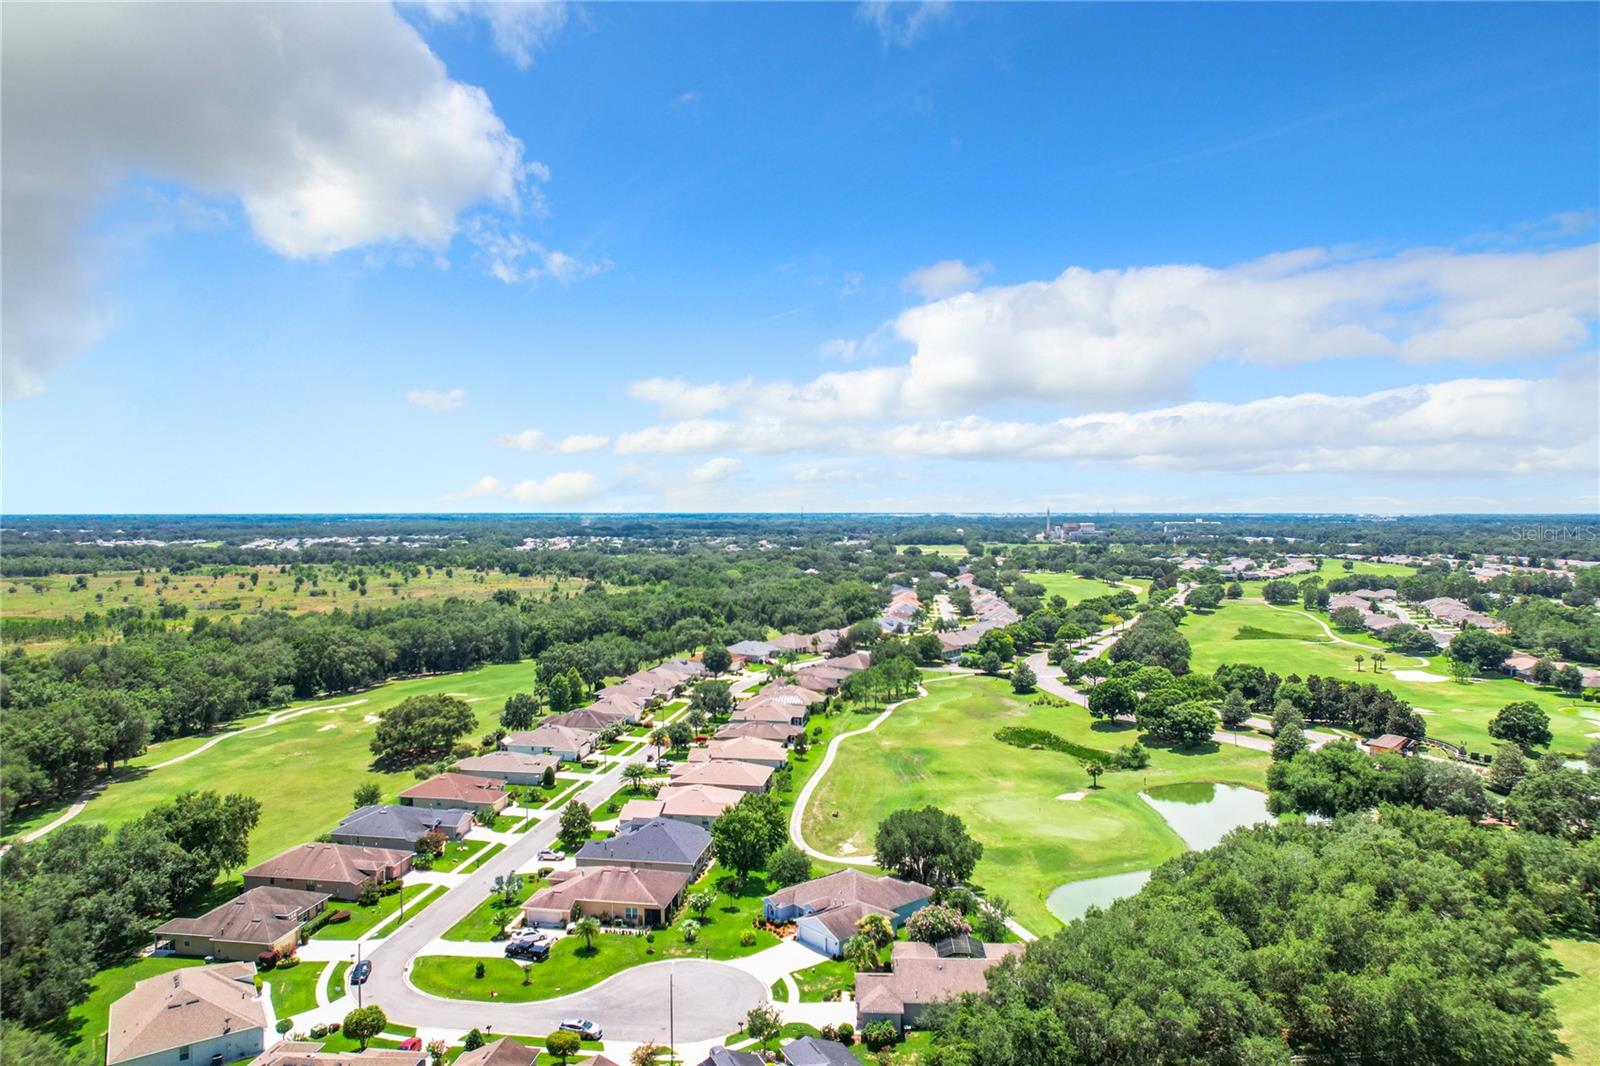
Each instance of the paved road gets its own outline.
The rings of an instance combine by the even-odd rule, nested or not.
[[[608,1039],[665,1041],[668,1033],[668,977],[673,973],[675,1033],[680,1042],[714,1039],[739,1029],[749,1008],[767,1000],[768,988],[750,974],[720,962],[687,960],[636,967],[572,996],[521,1004],[450,1000],[430,996],[414,988],[405,977],[412,959],[488,896],[495,878],[535,864],[538,852],[554,843],[560,820],[552,816],[520,837],[473,874],[363,955],[373,961],[373,973],[364,990],[364,1001],[381,1005],[392,1020],[410,1026],[440,1029],[462,1029],[491,1026],[498,1033],[540,1035],[554,1029],[563,1018],[578,1015],[600,1023]],[[620,762],[577,796],[593,808],[606,800],[622,783]]]

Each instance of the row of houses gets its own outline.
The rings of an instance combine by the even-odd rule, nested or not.
[[[1531,682],[1534,678],[1534,672],[1540,657],[1524,652],[1516,652],[1507,658],[1502,667],[1511,676],[1520,680]],[[1600,688],[1600,669],[1577,665],[1584,688]],[[1557,671],[1569,666],[1567,662],[1560,660],[1552,660],[1552,665]]]
[[[1214,563],[1205,559],[1194,557],[1185,558],[1178,565],[1178,570],[1189,572],[1210,568],[1214,568],[1226,578],[1232,580],[1271,580],[1282,579],[1317,572],[1318,566],[1314,558],[1307,556],[1291,556],[1276,564],[1262,563],[1247,557],[1231,557],[1221,562]]]
[[[1388,629],[1405,623],[1403,619],[1380,610],[1380,605],[1393,602],[1396,598],[1396,591],[1392,589],[1363,589],[1331,596],[1327,605],[1329,613],[1345,608],[1355,609],[1361,616],[1362,625],[1370,632],[1380,635]]]
[[[1421,602],[1420,606],[1439,622],[1458,628],[1470,626],[1496,633],[1505,633],[1509,631],[1505,623],[1498,619],[1474,610],[1464,603],[1451,597],[1435,597]]]

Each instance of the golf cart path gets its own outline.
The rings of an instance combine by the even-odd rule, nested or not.
[[[1331,641],[1358,649],[1370,654],[1375,651],[1387,653],[1385,649],[1356,643],[1338,636],[1323,620],[1308,612],[1276,605],[1268,604],[1271,609],[1304,616],[1317,624]],[[1411,656],[1415,661],[1411,667],[1425,667],[1429,665],[1428,661],[1424,658]]]
[[[364,698],[344,703],[318,706],[289,711],[275,712],[256,725],[226,732],[212,738],[193,750],[167,760],[141,768],[147,771],[159,770],[185,761],[202,753],[228,738],[264,729],[307,713],[340,709],[368,702]],[[54,819],[21,837],[23,842],[33,842],[64,825],[82,813],[90,801],[103,790],[107,782],[101,782],[81,794],[80,798]]]

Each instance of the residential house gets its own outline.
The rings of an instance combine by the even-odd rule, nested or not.
[[[739,790],[707,785],[672,785],[661,789],[653,799],[635,799],[624,804],[619,814],[619,825],[662,818],[685,822],[709,830],[713,822],[728,808],[734,805],[748,793]]]
[[[860,1061],[841,1043],[816,1037],[806,1036],[792,1041],[782,1049],[782,1061],[789,1066],[859,1066]]]
[[[795,921],[798,942],[834,957],[841,955],[843,942],[856,933],[856,922],[869,913],[882,914],[897,928],[931,900],[932,889],[927,886],[890,877],[873,877],[855,869],[846,869],[782,889],[764,898],[764,913],[768,919],[777,922]]]
[[[1417,743],[1411,738],[1393,734],[1385,734],[1365,741],[1365,745],[1368,751],[1373,754],[1388,754],[1407,755]]]
[[[577,867],[621,866],[633,869],[664,870],[686,874],[692,880],[698,877],[711,858],[712,837],[707,829],[686,821],[662,818],[624,823],[608,838],[586,842],[573,857]]]
[[[857,1028],[886,1020],[901,1030],[921,1024],[932,1004],[956,998],[964,993],[982,994],[987,988],[986,971],[1009,955],[1020,955],[1026,945],[979,943],[982,954],[975,957],[941,956],[935,947],[918,942],[897,941],[891,950],[891,973],[861,973],[856,977]]]
[[[777,769],[788,762],[788,749],[780,742],[763,739],[744,737],[745,738],[713,739],[705,747],[692,750],[689,755],[690,762],[725,760],[755,763]]]
[[[731,722],[761,722],[790,725],[803,728],[809,715],[809,707],[802,703],[767,699],[759,697],[735,706],[730,716]]]
[[[252,1061],[248,1066],[427,1066],[429,1058],[425,1051],[388,1049],[370,1047],[362,1051],[325,1052],[321,1050],[321,1042],[282,1041]],[[531,1066],[532,1060],[523,1060],[522,1066]],[[469,1053],[457,1061],[464,1062],[468,1060]]]
[[[365,887],[403,878],[411,870],[413,854],[410,850],[390,849],[343,844],[318,842],[299,845],[245,871],[242,879],[246,889],[261,887],[287,887],[313,892],[324,892],[336,899],[350,901],[358,899]]]
[[[438,830],[449,842],[463,839],[476,823],[470,809],[431,809],[407,805],[370,805],[359,808],[345,817],[329,835],[333,843],[402,850],[415,850],[417,841],[430,832]]]
[[[812,689],[783,681],[779,681],[768,685],[762,689],[757,698],[762,699],[804,704],[809,707],[824,702],[827,698],[824,694]]]
[[[507,751],[530,754],[552,754],[565,761],[580,762],[594,751],[598,742],[597,734],[591,731],[555,725],[543,724],[533,730],[510,733],[501,740],[502,748]]]
[[[106,1066],[178,1066],[184,1064],[230,1063],[261,1054],[266,1040],[267,1019],[265,1007],[254,986],[255,966],[240,961],[182,969],[143,979],[110,1006],[106,1037]]]
[[[721,1045],[712,1047],[706,1057],[695,1066],[766,1066],[766,1061],[761,1055],[751,1052],[732,1051]]]
[[[456,1066],[536,1066],[540,1049],[527,1046],[507,1037],[502,1037],[473,1050],[465,1052],[456,1060]]]
[[[615,709],[615,704],[608,706],[590,705],[547,718],[540,724],[545,727],[562,727],[598,733],[618,723],[629,724],[637,720],[629,717],[627,712]]]
[[[757,721],[730,721],[719,727],[714,735],[716,739],[732,739],[742,737],[749,737],[777,742],[787,745],[791,744],[795,737],[805,733],[804,727],[795,725],[790,721],[777,722]]]
[[[511,798],[502,781],[468,774],[448,772],[430,778],[400,792],[398,798],[401,805],[433,809],[464,809],[476,811],[485,809],[498,813],[510,804]]]
[[[550,885],[536,893],[523,905],[524,923],[531,926],[564,926],[573,919],[575,907],[584,916],[593,916],[607,923],[646,927],[658,927],[667,924],[680,905],[690,879],[687,875],[666,870],[636,869],[614,866],[590,866],[555,871],[550,876]]]
[[[728,646],[727,650],[736,661],[751,662],[769,662],[777,657],[779,649],[772,644],[763,641],[745,640]]]
[[[812,635],[796,633],[786,633],[772,640],[772,645],[782,653],[793,653],[798,655],[811,654],[815,649]]]
[[[177,918],[158,926],[153,932],[157,939],[169,941],[173,953],[183,956],[206,957],[234,961],[252,961],[262,953],[275,950],[281,955],[293,954],[298,945],[301,926],[324,910],[329,895],[323,892],[274,887],[258,887],[247,891],[195,918]]]
[[[669,770],[670,783],[674,785],[708,785],[753,793],[767,791],[774,771],[769,767],[754,763],[717,760],[713,761],[678,764]]]
[[[871,665],[871,656],[869,651],[856,651],[845,655],[823,660],[815,665],[819,667],[829,667],[839,669],[851,673],[866,669]]]
[[[560,760],[555,756],[547,753],[538,755],[503,750],[459,760],[454,767],[455,771],[460,774],[497,780],[506,784],[533,785],[542,783],[545,771],[557,769]]]

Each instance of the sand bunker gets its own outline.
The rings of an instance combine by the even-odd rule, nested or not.
[[[1395,670],[1390,673],[1397,680],[1422,683],[1436,683],[1448,681],[1448,677],[1427,671],[1417,670]]]
[[[318,728],[318,732],[333,730],[335,730],[339,727],[335,724],[330,723]]]
[[[371,724],[379,723],[381,720],[379,716],[369,714],[364,716],[364,722]]]
[[[1083,799],[1088,794],[1084,791],[1075,791],[1058,795],[1055,799],[1066,801],[1078,801]]]

